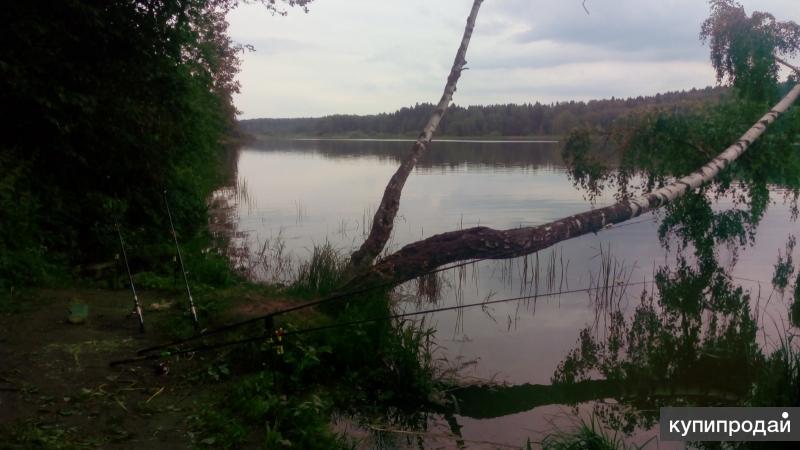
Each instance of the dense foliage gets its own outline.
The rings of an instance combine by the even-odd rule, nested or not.
[[[768,406],[798,404],[800,359],[792,336],[795,330],[786,330],[776,349],[768,342],[763,349],[757,339],[762,319],[756,290],[744,290],[734,271],[740,252],[755,244],[755,232],[772,203],[788,202],[792,221],[796,221],[800,194],[800,112],[796,105],[774,123],[739,159],[708,183],[663,208],[658,233],[663,246],[674,251],[674,263],[655,269],[653,286],[643,296],[632,317],[617,308],[604,311],[607,319],[583,330],[575,348],[561,363],[552,380],[557,384],[574,384],[601,373],[605,379],[620,383],[629,389],[617,405],[595,407],[595,411],[610,427],[631,432],[636,427],[650,427],[657,421],[652,412],[663,406]],[[620,166],[613,169],[592,156],[589,130],[575,131],[567,141],[564,151],[575,184],[594,193],[603,186],[618,185],[620,198],[646,192],[697,169],[723,150],[769,110],[776,97],[785,95],[797,82],[778,83],[776,57],[797,54],[800,27],[792,22],[778,23],[770,14],[754,12],[749,18],[739,4],[729,1],[715,1],[701,36],[711,41],[711,58],[720,79],[732,85],[736,95],[718,104],[679,114],[669,111],[655,111],[617,123],[607,132],[622,153]],[[784,253],[779,253],[772,282],[776,293],[786,289],[795,270],[792,255],[797,238],[789,233]],[[789,317],[796,326],[799,307],[794,304],[789,308]],[[709,380],[708,373],[728,373],[728,378]],[[715,203],[714,198],[723,198],[727,202]],[[795,298],[800,287],[795,283]]]
[[[711,5],[711,13],[708,19],[703,23],[700,36],[702,40],[710,45],[712,64],[716,71],[718,83],[727,79],[741,95],[754,100],[773,100],[776,94],[774,86],[778,76],[778,63],[775,58],[776,54],[790,57],[796,55],[800,50],[800,25],[790,21],[782,22],[778,21],[770,13],[755,11],[749,17],[740,4],[732,0],[712,0]]]
[[[74,0],[44,4],[36,2],[14,2],[2,8],[6,26],[0,54],[0,106],[4,118],[2,152],[0,156],[0,286],[41,281],[45,274],[77,264],[110,260],[117,250],[113,224],[119,221],[133,245],[157,259],[169,251],[169,235],[162,193],[167,189],[179,232],[188,239],[201,233],[206,222],[206,197],[219,180],[222,152],[221,138],[231,129],[235,112],[231,95],[237,91],[238,46],[227,35],[226,12],[237,4],[228,0],[177,0],[131,1]],[[279,13],[273,0],[262,3]],[[285,2],[304,6],[308,1]]]
[[[560,135],[569,133],[576,126],[606,127],[619,117],[657,107],[675,109],[684,109],[695,104],[719,100],[725,93],[725,88],[706,88],[680,92],[670,92],[653,96],[619,99],[560,102],[552,104],[507,104],[465,107],[454,105],[448,109],[436,133],[441,136],[507,136]],[[263,119],[242,120],[239,125],[246,133],[273,135],[346,135],[355,136],[406,135],[415,136],[421,130],[436,105],[423,103],[400,109],[394,112],[360,116],[356,115],[334,115],[317,118]]]

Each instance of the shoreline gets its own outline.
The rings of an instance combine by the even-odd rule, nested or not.
[[[412,136],[361,136],[357,137],[343,136],[315,136],[293,135],[269,135],[258,134],[247,136],[250,140],[273,141],[331,141],[354,142],[413,142],[417,139]],[[471,143],[526,144],[531,143],[554,144],[561,143],[564,136],[509,136],[505,137],[489,136],[443,136],[439,138],[433,138],[430,142]]]

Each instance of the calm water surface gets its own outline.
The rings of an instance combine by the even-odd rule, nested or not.
[[[487,261],[441,274],[442,293],[434,299],[420,300],[415,281],[403,285],[398,310],[444,306],[526,295],[540,294],[535,299],[434,314],[424,320],[435,327],[439,354],[450,366],[469,363],[462,371],[464,377],[515,384],[549,384],[559,364],[578,343],[580,331],[588,326],[600,335],[611,303],[630,318],[644,291],[652,291],[654,274],[662,266],[672,266],[681,254],[677,245],[664,245],[657,235],[663,213],[645,215],[625,224],[565,242],[531,256],[508,261]],[[242,149],[238,163],[236,226],[251,254],[274,253],[287,262],[280,267],[254,268],[255,276],[264,279],[290,279],[292,265],[309,257],[313,246],[328,242],[345,253],[361,243],[386,183],[411,145],[405,141],[298,140],[257,142]],[[614,202],[614,189],[606,189],[589,202],[587,191],[576,188],[561,158],[561,145],[547,142],[448,142],[435,142],[406,183],[390,249],[445,231],[481,225],[501,229],[540,224]],[[775,263],[797,225],[789,197],[780,188],[770,187],[770,203],[750,243],[719,247],[717,258],[735,284],[751,293],[751,307],[760,325],[759,344],[766,349],[776,344],[777,331],[787,320],[788,296],[774,290],[771,282]],[[545,405],[494,418],[457,416],[464,439],[520,446],[563,422],[569,424],[576,409],[562,405]],[[715,212],[739,208],[732,194],[712,202]],[[615,292],[580,291],[597,286],[615,285]],[[641,430],[631,439],[642,442],[655,433]]]

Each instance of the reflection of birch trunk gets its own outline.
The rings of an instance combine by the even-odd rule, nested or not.
[[[479,9],[483,0],[474,0],[472,8],[467,20],[460,46],[457,52],[441,98],[420,135],[415,142],[410,153],[403,159],[400,166],[390,180],[386,187],[380,204],[374,216],[370,233],[366,240],[357,251],[351,255],[351,267],[358,269],[369,265],[380,254],[390,237],[392,231],[395,218],[399,208],[401,194],[405,183],[420,156],[425,152],[439,123],[451,101],[461,74],[466,64],[465,56],[474,27]]]
[[[541,250],[568,239],[599,230],[609,225],[623,222],[671,202],[715,178],[719,172],[736,160],[766,129],[772,123],[794,103],[800,94],[800,84],[790,90],[788,94],[733,144],[705,165],[694,172],[663,187],[636,198],[619,202],[613,205],[581,213],[553,222],[537,226],[504,230],[497,230],[486,227],[477,227],[443,233],[408,245],[379,261],[361,276],[351,281],[350,286],[377,283],[398,283],[417,277],[445,264],[472,259],[502,259],[521,256]]]

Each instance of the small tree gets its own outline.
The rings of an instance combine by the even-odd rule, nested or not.
[[[757,11],[748,16],[742,6],[733,0],[711,0],[711,15],[703,23],[700,35],[702,41],[709,44],[711,61],[716,71],[717,81],[721,83],[727,80],[743,98],[759,101],[774,101],[777,92],[778,64],[781,56],[788,57],[796,55],[800,49],[800,25],[791,21],[778,22],[772,14]]]

